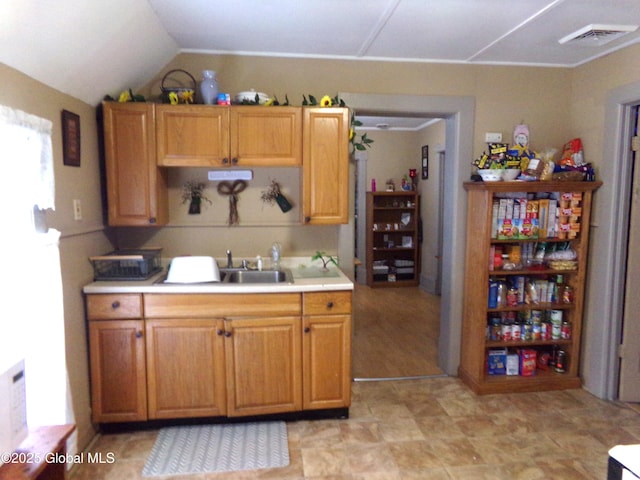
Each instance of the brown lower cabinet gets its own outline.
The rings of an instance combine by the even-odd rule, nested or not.
[[[238,417],[327,409],[344,409],[350,406],[351,358],[351,291],[317,293],[239,294],[87,294],[87,308],[89,320],[93,421],[102,423],[223,416]],[[138,315],[138,319],[120,318]]]
[[[226,415],[224,355],[224,338],[220,332],[223,322],[219,319],[198,319],[181,318],[177,319],[145,319],[148,405],[148,418],[153,419]]]
[[[92,398],[92,418],[95,423],[110,422],[133,422],[147,419],[147,400],[144,333],[144,320],[108,320],[90,322],[89,328],[91,384]]]
[[[227,378],[227,416],[243,416],[300,411],[302,407],[301,333],[300,317],[283,317],[261,318],[234,318],[225,320],[225,351]]]

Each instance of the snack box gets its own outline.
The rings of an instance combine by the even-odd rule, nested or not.
[[[519,375],[519,356],[516,354],[508,354],[506,360],[506,375],[514,376]]]
[[[519,349],[518,353],[520,362],[519,363],[519,370],[521,376],[534,376],[536,371],[537,363],[537,354],[536,350],[530,349]]]
[[[532,239],[537,239],[539,230],[539,222],[537,218],[524,219],[518,218],[506,219],[498,219],[498,234],[497,238],[501,240]]]
[[[488,375],[502,375],[506,374],[506,368],[507,348],[501,349],[490,349],[488,352]]]

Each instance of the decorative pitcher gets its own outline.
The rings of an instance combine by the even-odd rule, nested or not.
[[[216,77],[216,72],[212,70],[203,70],[203,79],[201,83],[201,93],[204,104],[211,105],[217,103],[218,87]]]

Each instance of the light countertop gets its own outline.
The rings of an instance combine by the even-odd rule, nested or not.
[[[144,281],[94,281],[83,288],[84,294],[127,293],[236,293],[242,294],[251,293],[283,293],[340,290],[353,290],[354,286],[352,281],[338,268],[332,265],[326,273],[316,264],[294,257],[282,259],[282,267],[290,269],[293,275],[293,283],[275,283],[253,284],[223,283],[177,284],[155,283],[166,275],[166,268],[161,272]],[[164,266],[169,262],[163,262]]]
[[[622,479],[627,479],[638,478],[637,475],[640,474],[640,445],[636,444],[637,445],[617,445],[609,450],[609,456],[614,459],[624,467],[627,471],[622,474]]]

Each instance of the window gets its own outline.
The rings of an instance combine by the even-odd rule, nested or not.
[[[2,261],[0,268],[0,287],[5,307],[0,318],[0,368],[5,368],[24,357],[27,395],[27,419],[30,427],[74,422],[66,371],[62,286],[58,242],[60,233],[56,230],[36,231],[34,210],[54,208],[54,182],[51,140],[52,123],[48,120],[0,105],[0,216],[3,226],[0,242]]]

